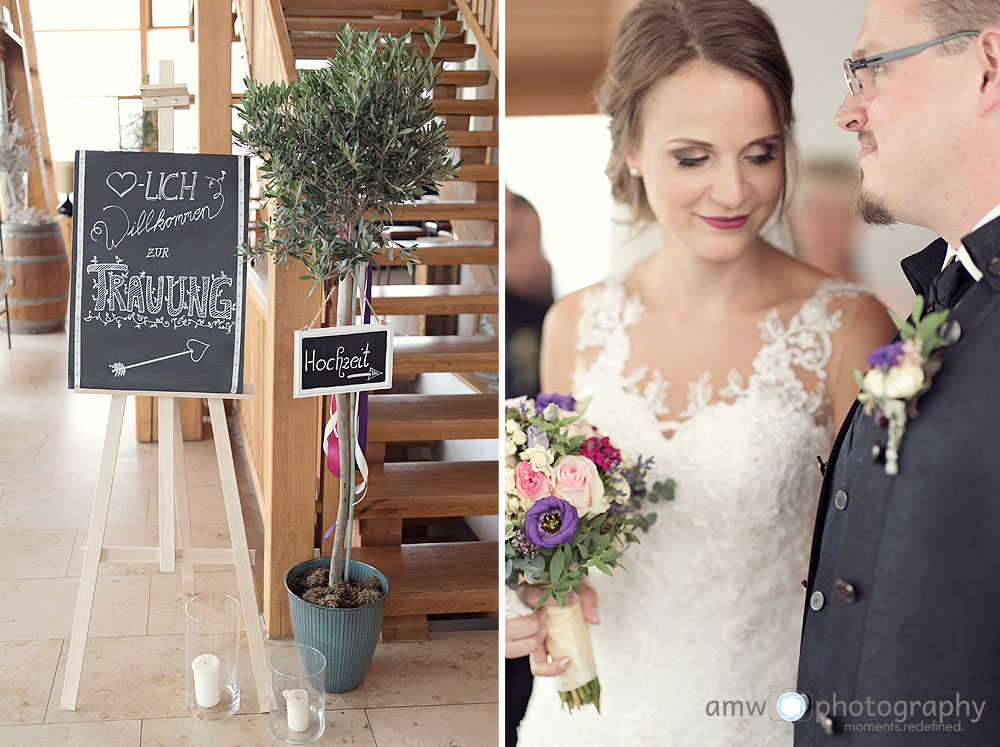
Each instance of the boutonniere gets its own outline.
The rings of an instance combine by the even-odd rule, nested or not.
[[[890,475],[897,475],[899,450],[907,423],[918,415],[917,405],[920,396],[930,389],[933,376],[940,370],[942,363],[940,349],[946,344],[939,335],[939,329],[948,316],[948,309],[922,316],[924,299],[917,295],[910,321],[903,320],[890,309],[889,314],[900,329],[900,341],[874,349],[865,359],[872,367],[865,373],[854,371],[861,391],[856,399],[864,405],[865,415],[874,416],[879,427],[888,424],[888,440],[885,451],[885,472]]]

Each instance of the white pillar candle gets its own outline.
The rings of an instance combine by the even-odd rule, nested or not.
[[[216,706],[220,702],[221,696],[219,683],[220,661],[216,655],[210,654],[201,654],[193,660],[191,665],[194,677],[196,703],[203,708],[210,708]]]
[[[294,732],[301,732],[306,731],[309,727],[310,720],[309,697],[307,691],[303,689],[283,690],[281,694],[285,697],[287,705],[287,721],[289,729]]]

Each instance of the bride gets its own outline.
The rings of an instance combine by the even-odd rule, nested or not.
[[[770,246],[759,232],[785,201],[793,81],[776,32],[766,13],[746,0],[642,0],[624,18],[600,94],[602,110],[609,115],[613,146],[608,168],[614,197],[630,205],[639,222],[652,221],[659,230],[661,250],[631,270],[562,299],[546,317],[542,356],[543,390],[593,397],[586,417],[631,454],[655,457],[651,480],[676,479],[676,500],[654,506],[658,520],[613,579],[595,573],[582,593],[591,627],[601,689],[601,715],[592,708],[564,712],[550,677],[568,667],[568,661],[548,662],[540,613],[507,620],[507,655],[531,655],[535,689],[519,732],[519,745],[539,745],[791,745],[793,728],[777,718],[772,704],[777,692],[794,687],[810,542],[821,475],[816,455],[828,455],[834,432],[858,391],[852,371],[866,368],[864,354],[889,340],[895,331],[883,307],[857,285],[829,277]],[[531,607],[539,598],[538,588],[522,587],[518,596]]]

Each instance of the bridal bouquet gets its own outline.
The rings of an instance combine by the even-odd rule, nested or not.
[[[588,628],[578,603],[566,607],[566,596],[577,589],[593,567],[610,576],[629,546],[640,541],[635,530],[646,532],[656,519],[655,513],[642,514],[643,503],[673,498],[674,485],[671,479],[648,487],[645,479],[653,459],[631,458],[581,418],[588,401],[577,403],[571,395],[541,394],[534,401],[525,397],[506,401],[505,430],[506,467],[505,536],[505,573],[507,584],[541,584],[545,590],[535,609],[552,597],[560,606],[546,609],[547,647],[553,658],[569,657],[572,665],[556,679],[561,698],[570,711],[590,702],[600,711],[600,690]]]

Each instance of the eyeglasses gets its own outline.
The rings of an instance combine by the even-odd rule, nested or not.
[[[979,32],[975,31],[962,31],[923,43],[876,55],[857,60],[845,59],[843,65],[847,85],[851,95],[859,95],[863,87],[857,76],[857,70],[864,69],[890,61],[899,59],[914,55],[932,46],[963,37],[972,36],[978,36]]]

